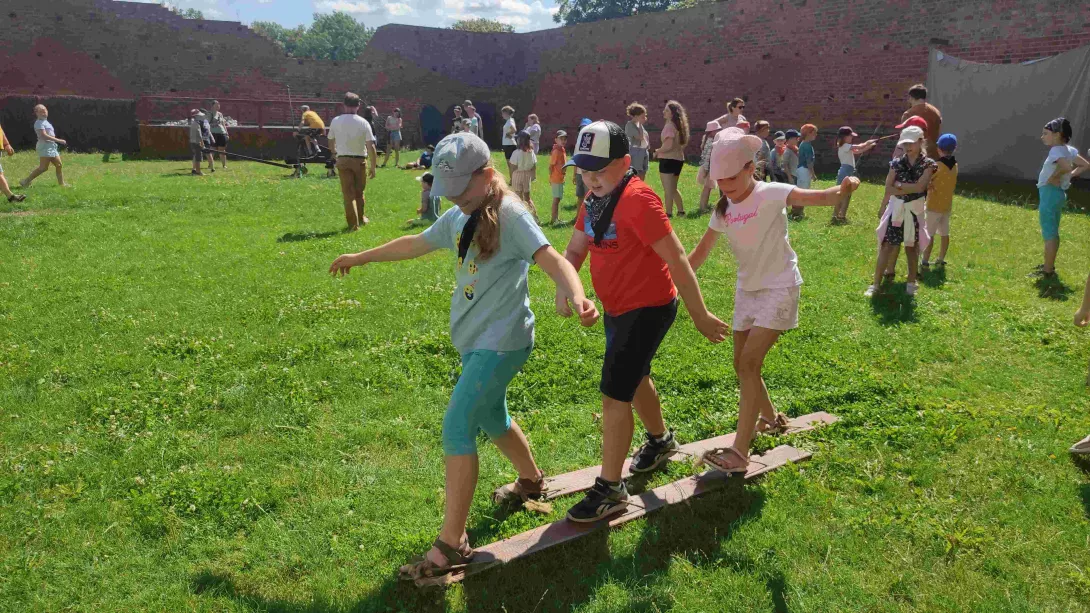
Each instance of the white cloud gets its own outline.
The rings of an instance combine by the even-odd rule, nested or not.
[[[404,3],[387,3],[385,6],[386,12],[393,16],[402,16],[414,14],[416,12],[414,8]]]
[[[380,6],[372,4],[369,2],[341,0],[320,0],[314,4],[317,9],[331,11],[338,11],[353,14],[363,14],[367,15],[382,12],[383,8]]]

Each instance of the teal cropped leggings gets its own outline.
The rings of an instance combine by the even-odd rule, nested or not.
[[[529,347],[521,350],[501,352],[486,350],[475,350],[462,355],[462,373],[453,391],[443,422],[443,446],[445,455],[471,455],[477,453],[476,436],[479,429],[493,439],[503,436],[510,428],[511,420],[507,410],[506,395],[508,386],[528,359],[531,351]]]

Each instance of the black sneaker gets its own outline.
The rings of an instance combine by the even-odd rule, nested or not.
[[[634,473],[645,473],[656,469],[679,451],[680,446],[677,442],[672,430],[669,430],[663,440],[657,442],[654,436],[649,433],[646,434],[647,440],[635,454],[629,468]]]
[[[571,521],[581,523],[591,523],[612,515],[623,512],[627,509],[628,493],[623,479],[618,489],[614,489],[610,484],[599,477],[595,481],[594,486],[588,491],[583,499],[568,511],[567,518]]]

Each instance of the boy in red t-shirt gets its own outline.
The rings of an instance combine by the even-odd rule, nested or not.
[[[564,255],[578,271],[589,251],[592,283],[605,311],[606,350],[600,386],[603,403],[603,457],[601,474],[585,498],[567,513],[571,521],[592,522],[625,510],[628,496],[622,473],[634,431],[633,407],[645,427],[647,439],[634,456],[629,469],[636,473],[648,472],[660,466],[680,448],[672,432],[664,424],[659,397],[650,376],[650,363],[676,316],[679,292],[697,329],[714,344],[725,339],[727,326],[707,310],[684,249],[667,219],[659,196],[631,170],[628,141],[622,128],[613,122],[597,121],[581,129],[569,164],[580,169],[589,194],[578,210],[572,238]]]

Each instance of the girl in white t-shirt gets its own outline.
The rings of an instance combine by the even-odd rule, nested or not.
[[[517,134],[517,148],[512,154],[508,162],[512,169],[512,182],[511,187],[524,202],[530,205],[531,210],[535,210],[531,197],[532,183],[536,177],[537,156],[534,150],[530,136],[525,130]]]
[[[1031,275],[1052,279],[1055,275],[1055,263],[1059,247],[1059,228],[1062,210],[1067,207],[1066,190],[1071,186],[1071,179],[1087,171],[1088,161],[1079,155],[1078,150],[1068,144],[1073,134],[1072,126],[1066,118],[1060,117],[1047,123],[1042,130],[1041,139],[1042,143],[1050,148],[1040,173],[1037,185],[1040,197],[1039,212],[1039,221],[1044,242],[1044,262]]]
[[[855,174],[856,161],[855,156],[869,152],[877,145],[877,141],[872,139],[858,145],[852,144],[854,139],[858,136],[851,127],[845,126],[839,129],[836,145],[840,166],[837,177],[837,184],[842,183],[845,178]],[[846,213],[851,199],[850,191],[835,208],[832,220],[833,224],[840,224],[847,223]]]
[[[759,418],[762,431],[775,434],[786,430],[787,416],[776,412],[764,383],[762,372],[765,357],[783,332],[797,327],[801,278],[796,255],[788,240],[787,207],[834,206],[858,187],[859,179],[852,176],[844,177],[839,185],[825,190],[806,190],[787,184],[757,182],[754,178],[754,157],[763,145],[761,139],[736,128],[728,128],[719,134],[712,150],[709,176],[724,194],[717,205],[704,236],[688,258],[695,272],[707,259],[720,236],[725,234],[737,263],[737,278],[733,324],[734,364],[740,385],[740,404],[736,438],[732,447],[708,452],[703,459],[716,468],[729,473],[744,473],[748,465],[749,450]]]

